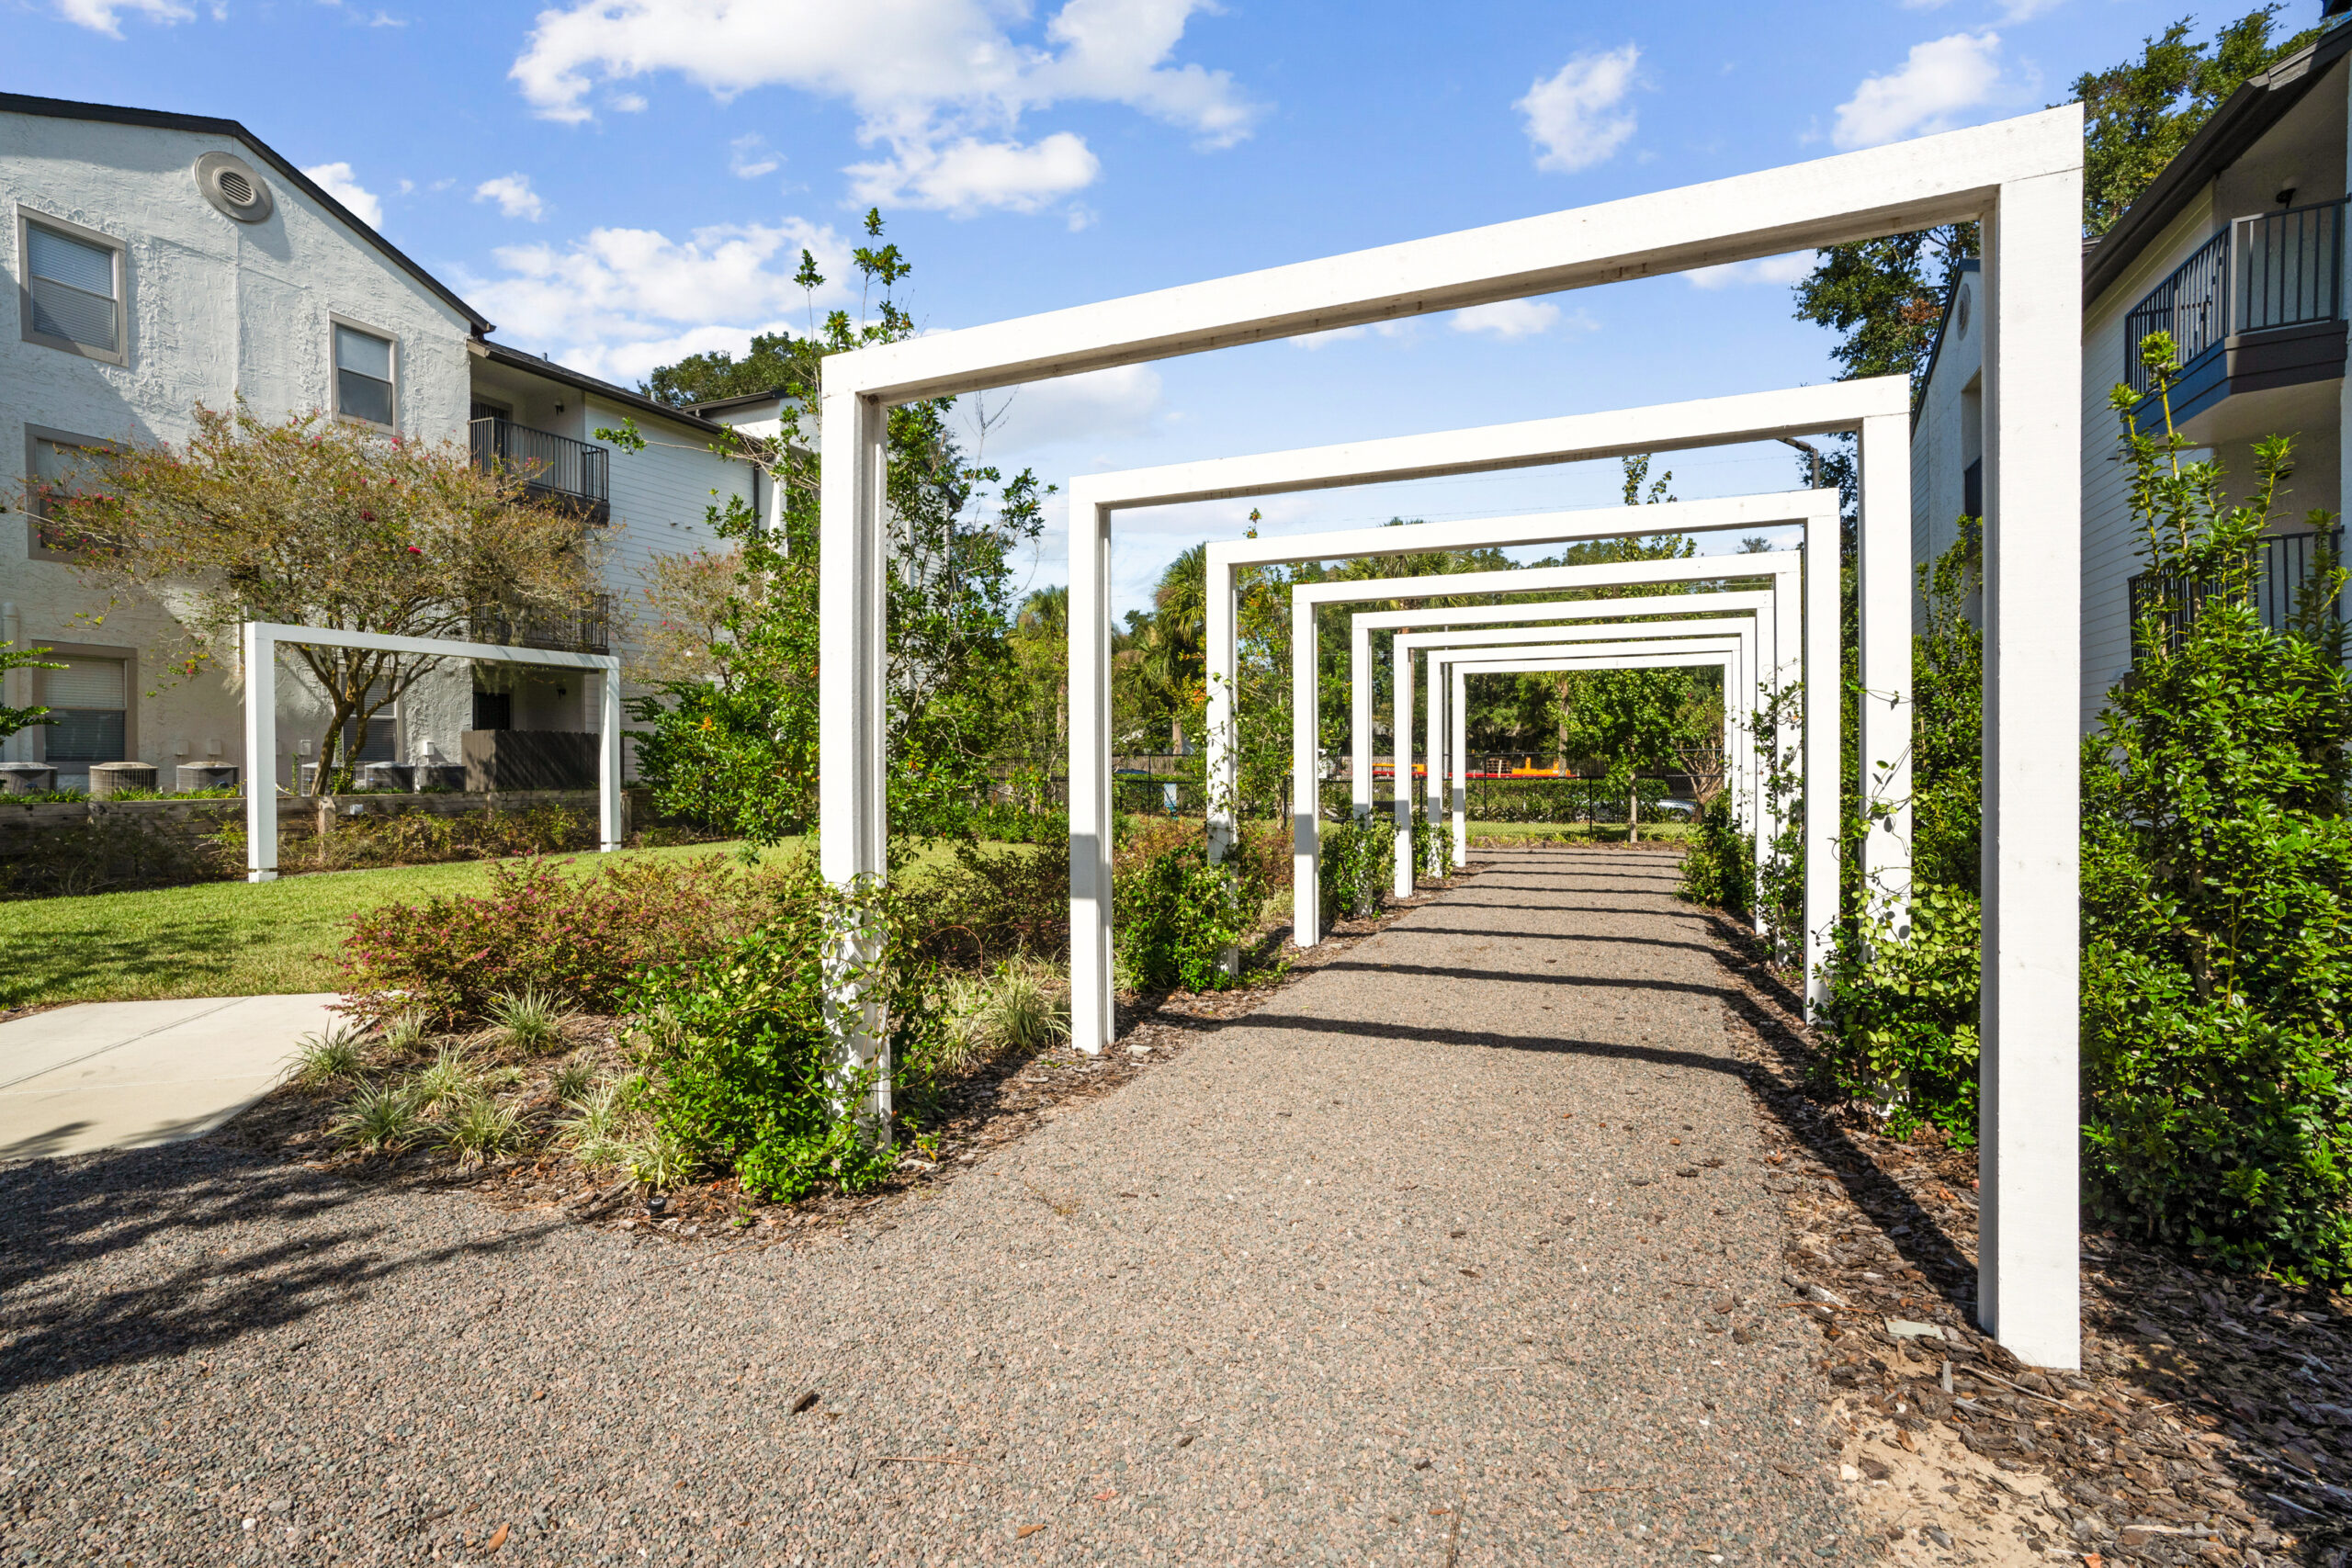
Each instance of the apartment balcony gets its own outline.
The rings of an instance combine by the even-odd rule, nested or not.
[[[609,449],[493,417],[470,421],[470,441],[473,461],[486,471],[503,471],[522,476],[532,498],[571,507],[587,522],[600,525],[609,522]]]
[[[2296,434],[2323,412],[2331,433],[2335,423],[2334,401],[2289,390],[2342,379],[2346,355],[2344,199],[2238,219],[2199,248],[2128,312],[2121,379],[2143,397],[2132,418],[2143,434],[2162,431],[2165,411],[2152,397],[2152,378],[2139,359],[2139,344],[2150,333],[2169,332],[2177,345],[2180,373],[2169,399],[2175,425],[2202,444],[2268,433]],[[2221,412],[2224,401],[2251,394],[2276,394],[2255,399],[2227,417]]]
[[[2321,573],[2334,570],[2342,542],[2341,529],[2306,530],[2267,536],[2259,542],[2251,592],[2253,605],[2268,629],[2283,632],[2301,626],[2317,632],[2341,626],[2346,616],[2342,594],[2329,600],[2319,596],[2325,584]],[[2183,633],[2207,604],[2223,595],[2222,583],[2144,571],[2129,579],[2129,604],[2134,626],[2152,612],[2163,619],[2169,651],[2177,651]]]
[[[471,633],[475,640],[504,646],[604,654],[611,651],[613,608],[612,594],[590,594],[578,611],[569,615],[513,619],[503,615],[475,622]]]

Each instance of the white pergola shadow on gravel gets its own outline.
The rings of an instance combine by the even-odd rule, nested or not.
[[[622,838],[619,664],[617,656],[357,632],[267,623],[243,623],[239,630],[244,678],[245,804],[249,883],[277,879],[276,648],[284,643],[594,671],[599,677],[599,850],[605,853],[618,848]]]
[[[1991,124],[1668,191],[842,354],[823,367],[820,627],[820,854],[825,875],[844,885],[887,873],[887,411],[893,405],[1249,344],[1774,255],[1970,220],[1983,223],[1985,682],[1984,806],[1980,1319],[2015,1355],[2042,1366],[2078,1364],[2078,795],[2075,735],[2079,653],[2082,108],[2075,104]],[[1071,623],[1086,629],[1086,664],[1073,660],[1073,723],[1099,742],[1109,720],[1086,680],[1107,657],[1108,513],[1080,481],[1071,488]],[[1874,703],[1905,704],[1909,685],[1880,687],[1871,652],[1908,644],[1908,581],[1865,588],[1864,677]],[[886,1036],[876,1002],[845,981],[831,1002],[848,1069],[875,1065]],[[1880,510],[1868,491],[1908,473],[1897,426],[1877,452],[1863,430],[1864,523]],[[1754,437],[1821,429],[1769,393]],[[1363,480],[1359,464],[1316,478],[1292,472],[1249,494]],[[1419,474],[1466,473],[1479,465],[1465,448],[1428,450]],[[842,974],[876,959],[870,937],[845,927]],[[1073,869],[1107,863],[1108,844],[1074,840]],[[1615,450],[1666,449],[1674,444],[1649,434]],[[1072,774],[1072,792],[1105,790],[1108,780]],[[887,1072],[870,1109],[888,1118]]]

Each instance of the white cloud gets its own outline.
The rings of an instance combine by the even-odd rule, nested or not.
[[[113,37],[122,37],[118,15],[126,12],[136,14],[151,21],[168,24],[194,18],[195,10],[182,0],[57,0],[58,14],[65,20]]]
[[[682,242],[652,230],[598,229],[565,246],[537,244],[503,247],[493,253],[502,271],[489,277],[460,275],[459,290],[501,324],[501,335],[548,352],[567,364],[625,384],[685,355],[720,348],[741,354],[757,331],[807,331],[805,294],[791,280],[805,247],[831,282],[812,300],[818,314],[837,305],[854,305],[848,243],[831,231],[794,219],[774,225],[731,225],[697,230]]]
[[[1692,286],[1708,291],[1746,284],[1791,285],[1810,275],[1815,265],[1815,253],[1809,251],[1695,269],[1685,275]]]
[[[783,158],[766,148],[763,137],[754,133],[735,138],[730,144],[729,171],[741,178],[758,178],[782,166]]]
[[[941,148],[915,138],[899,143],[893,158],[848,166],[852,194],[860,203],[925,208],[966,218],[989,208],[1032,213],[1091,184],[1099,172],[1099,161],[1080,136],[1057,131],[1031,145],[965,139]]]
[[[1888,74],[1864,79],[1849,100],[1838,107],[1831,141],[1841,149],[1863,148],[1952,128],[1956,118],[1990,101],[1999,85],[1999,35],[1989,30],[1979,34],[1959,33],[1914,46],[1903,65]]]
[[[1029,212],[1095,179],[1100,163],[1079,136],[1064,131],[1028,141],[1017,134],[1023,115],[1063,102],[1118,103],[1188,130],[1203,147],[1227,147],[1247,136],[1260,113],[1226,72],[1170,62],[1192,16],[1215,9],[1212,0],[1068,0],[1045,23],[1042,45],[1015,39],[1005,25],[1029,14],[1012,0],[888,0],[848,6],[834,0],[578,0],[569,7],[543,10],[510,75],[542,117],[573,122],[592,118],[587,100],[597,88],[673,71],[723,100],[761,86],[781,86],[853,105],[862,142],[887,147],[888,156],[848,170],[865,200],[890,198],[960,213],[994,206]]]
[[[1510,299],[1458,310],[1452,313],[1451,323],[1456,332],[1486,335],[1506,342],[1545,333],[1561,320],[1561,307],[1547,301],[1530,299]]]
[[[1623,104],[1632,88],[1640,51],[1630,41],[1615,51],[1573,57],[1552,77],[1536,80],[1526,96],[1514,106],[1524,115],[1527,134],[1540,150],[1538,168],[1570,174],[1603,162],[1615,153],[1634,133],[1637,117]]]
[[[380,229],[382,222],[381,200],[359,184],[352,167],[347,162],[334,162],[304,167],[301,172],[371,228]]]
[[[483,181],[474,189],[473,199],[477,202],[495,200],[503,216],[538,221],[544,215],[547,207],[544,199],[533,191],[526,175],[516,173]]]

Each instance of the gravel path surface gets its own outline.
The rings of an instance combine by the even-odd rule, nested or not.
[[[1736,1070],[1705,925],[1673,901],[1670,855],[1552,848],[1498,852],[1491,869],[1159,1066],[835,1245],[733,1248],[636,1238],[436,1193],[363,1186],[204,1144],[0,1171],[0,1562],[987,1562],[1616,1563],[1868,1561],[1819,1425],[1827,1393],[1806,1356],[1818,1333],[1776,1307],[1783,1220],[1758,1178],[1761,1112]]]

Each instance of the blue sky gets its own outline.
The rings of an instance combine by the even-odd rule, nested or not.
[[[2185,9],[2183,0],[1862,0],[1800,5],[1412,5],[1357,0],[561,0],[548,9],[368,0],[5,0],[11,43],[0,78],[12,90],[236,118],[317,176],[500,324],[499,337],[628,384],[656,363],[804,320],[807,302],[788,280],[806,244],[832,281],[815,305],[840,304],[857,217],[877,203],[916,268],[904,299],[926,328],[954,327],[1726,175],[2007,116],[2062,99],[2077,73],[2115,62]],[[986,457],[1045,477],[1827,380],[1828,334],[1788,314],[1801,258],[1607,288],[1079,378],[993,400]],[[1613,463],[1268,500],[1267,531],[1610,503],[1619,484]],[[1123,526],[1115,570],[1124,605],[1136,604],[1175,550],[1246,527],[1247,502],[1139,513]],[[1753,447],[1673,456],[1677,493],[1690,497],[1791,487],[1792,454]],[[1033,579],[1064,577],[1058,510]],[[2318,0],[2289,0],[2287,25],[2316,19]]]

